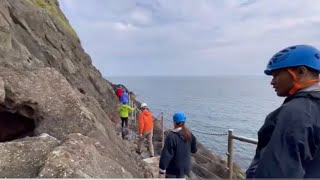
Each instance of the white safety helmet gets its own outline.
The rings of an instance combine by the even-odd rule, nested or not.
[[[142,103],[141,106],[141,108],[147,108],[147,104],[146,103]]]

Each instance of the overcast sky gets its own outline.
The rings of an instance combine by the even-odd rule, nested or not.
[[[79,36],[84,49],[91,57],[95,66],[99,69],[104,76],[165,75],[236,75],[259,74],[263,75],[263,71],[270,57],[277,51],[294,44],[309,44],[320,48],[320,0],[59,0],[60,6]]]

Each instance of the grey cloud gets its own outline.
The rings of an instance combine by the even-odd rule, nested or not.
[[[320,38],[318,28],[320,21],[320,1],[306,0],[284,0],[280,1],[274,0],[211,0],[188,0],[184,1],[176,0],[120,0],[60,0],[61,7],[78,33],[85,49],[92,57],[94,63],[101,70],[104,75],[178,75],[186,74],[190,75],[239,74],[253,74],[262,73],[269,58],[278,50],[293,44],[311,44],[320,48]],[[177,66],[186,71],[176,71]],[[123,71],[115,70],[121,66]]]

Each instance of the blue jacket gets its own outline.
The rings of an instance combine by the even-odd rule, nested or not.
[[[258,132],[258,143],[255,156],[250,166],[246,172],[247,178],[320,178],[320,96],[320,91],[302,91],[286,98],[283,104],[277,109],[267,116],[264,124]]]
[[[184,177],[185,175],[189,175],[191,168],[191,153],[196,153],[197,149],[196,144],[196,138],[191,133],[192,137],[192,140],[186,143],[184,141],[184,137],[181,129],[180,131],[174,132],[176,131],[170,132],[170,133],[167,137],[163,148],[162,151],[159,164],[160,172],[164,172],[164,170],[166,174],[175,175],[178,177]]]
[[[127,92],[123,92],[120,98],[120,102],[123,103],[128,103],[129,101],[128,93]]]

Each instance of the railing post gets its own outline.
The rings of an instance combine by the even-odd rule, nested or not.
[[[134,111],[136,110],[132,111],[132,118],[135,118],[133,119],[137,118],[134,116]],[[132,106],[130,106],[134,108],[134,102],[132,100]]]
[[[130,101],[130,97],[129,100],[129,106],[132,107],[133,107],[133,102]],[[131,111],[130,114],[131,119],[133,119],[133,113],[135,112]]]
[[[163,112],[161,112],[161,116],[162,128],[162,149],[164,145],[164,117]]]
[[[228,162],[229,175],[228,175],[230,180],[231,178],[232,180],[233,166],[233,137],[232,132],[233,134],[233,129],[229,129],[228,132],[228,150],[227,155],[228,159],[226,160],[228,160],[227,164]]]
[[[137,112],[138,110],[136,106],[135,105],[134,103],[135,110],[134,111],[134,118],[135,126],[137,126]]]
[[[131,103],[130,92],[128,92],[128,96],[129,106]]]

